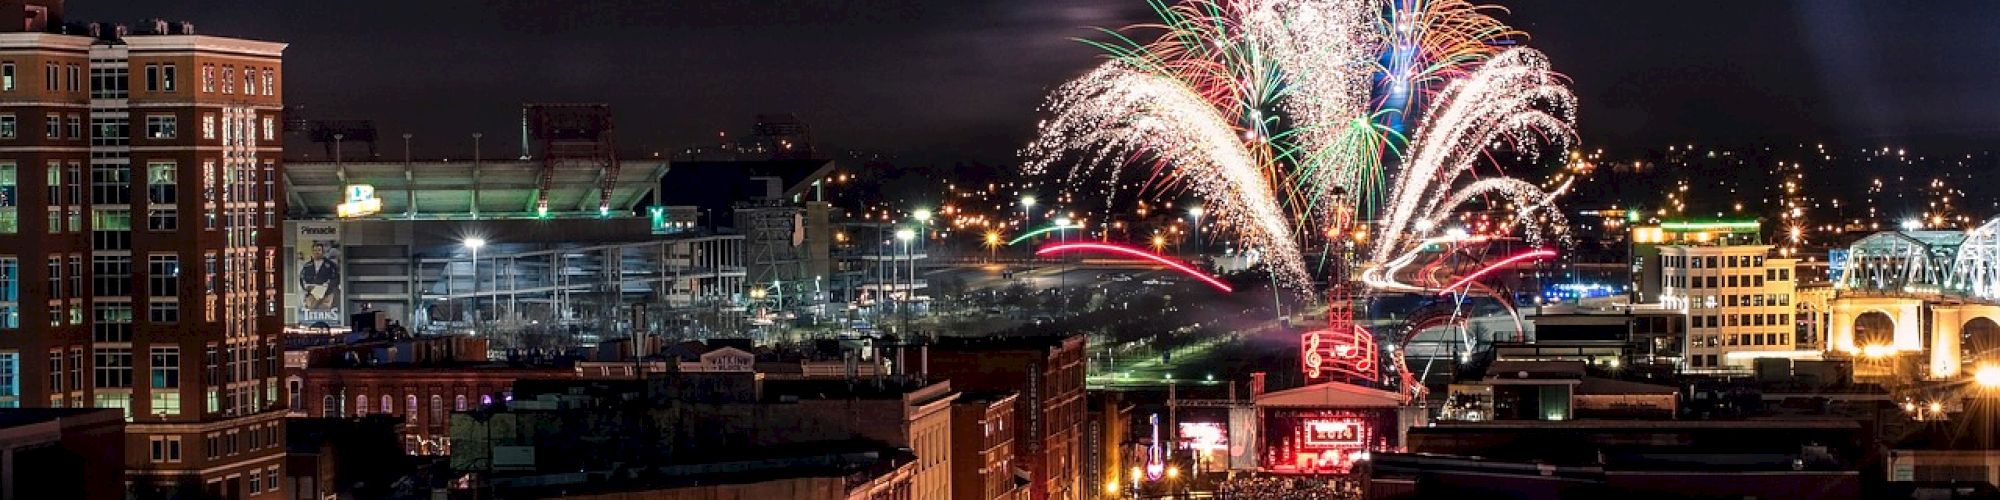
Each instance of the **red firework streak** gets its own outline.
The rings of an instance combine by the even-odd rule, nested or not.
[[[1330,233],[1329,244],[1343,246],[1339,257],[1332,260],[1332,287],[1328,293],[1328,328],[1303,333],[1301,340],[1302,367],[1308,383],[1326,380],[1337,380],[1365,385],[1371,385],[1378,380],[1378,352],[1373,335],[1365,328],[1354,322],[1353,278],[1350,271],[1354,255],[1348,241],[1337,237],[1351,234],[1352,216],[1347,210],[1341,210],[1336,216],[1336,229]]]

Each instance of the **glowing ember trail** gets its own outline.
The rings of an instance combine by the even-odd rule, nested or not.
[[[1006,245],[1011,246],[1037,236],[1065,229],[1079,229],[1085,226],[1078,224],[1072,224],[1066,225],[1059,224],[1038,229],[1022,234],[1007,242]]]
[[[1223,292],[1233,292],[1233,287],[1180,261],[1134,247],[1103,243],[1059,243],[1042,247],[1036,251],[1036,256],[1048,256],[1069,253],[1104,253],[1145,259],[1168,267],[1180,273],[1199,280]]]
[[[1467,275],[1438,292],[1441,295],[1450,293],[1454,290],[1468,285],[1489,274],[1500,269],[1522,262],[1552,258],[1557,255],[1556,251],[1545,249],[1537,249],[1514,255],[1498,261]]]

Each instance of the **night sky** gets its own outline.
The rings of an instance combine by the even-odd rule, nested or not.
[[[287,102],[303,106],[311,119],[374,119],[387,141],[411,131],[419,156],[465,155],[473,132],[486,132],[488,150],[516,149],[520,102],[610,102],[617,115],[621,150],[663,151],[745,130],[756,112],[792,112],[804,118],[822,144],[892,153],[913,162],[976,161],[1005,164],[1029,137],[1045,92],[1100,60],[1097,52],[1069,38],[1092,35],[1091,26],[1115,27],[1150,20],[1143,0],[598,0],[576,1],[353,0],[334,2],[215,0],[70,0],[70,20],[136,23],[151,17],[193,21],[201,33],[287,41]],[[1732,143],[1823,138],[1854,143],[1970,148],[2000,136],[2000,105],[1987,90],[2000,76],[2000,3],[1971,0],[1906,4],[1859,0],[1629,2],[1572,0],[1510,0],[1503,19],[1531,33],[1529,45],[1550,53],[1558,70],[1574,78],[1585,142],[1613,149],[1647,148],[1669,142]]]

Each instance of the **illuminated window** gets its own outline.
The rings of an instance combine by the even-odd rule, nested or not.
[[[147,137],[153,139],[172,139],[176,137],[177,133],[177,120],[175,116],[169,115],[163,116],[149,116],[146,118],[147,128]]]
[[[0,408],[20,408],[20,358],[17,352],[7,351],[9,352],[0,352]]]

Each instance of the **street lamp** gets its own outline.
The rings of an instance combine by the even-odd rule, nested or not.
[[[997,249],[1002,243],[1002,237],[998,231],[990,230],[984,234],[984,243],[989,249],[989,261],[997,257]]]
[[[1143,477],[1143,472],[1142,468],[1138,466],[1131,467],[1132,490],[1135,498],[1139,495],[1141,477]]]
[[[1065,216],[1056,219],[1056,227],[1058,234],[1058,241],[1064,241],[1065,231],[1071,226],[1072,220]]]
[[[488,243],[484,238],[475,236],[462,240],[462,246],[470,251],[472,278],[472,293],[470,299],[470,308],[473,315],[472,320],[474,333],[478,333],[480,316],[478,296],[480,285],[478,269],[478,251]]]

